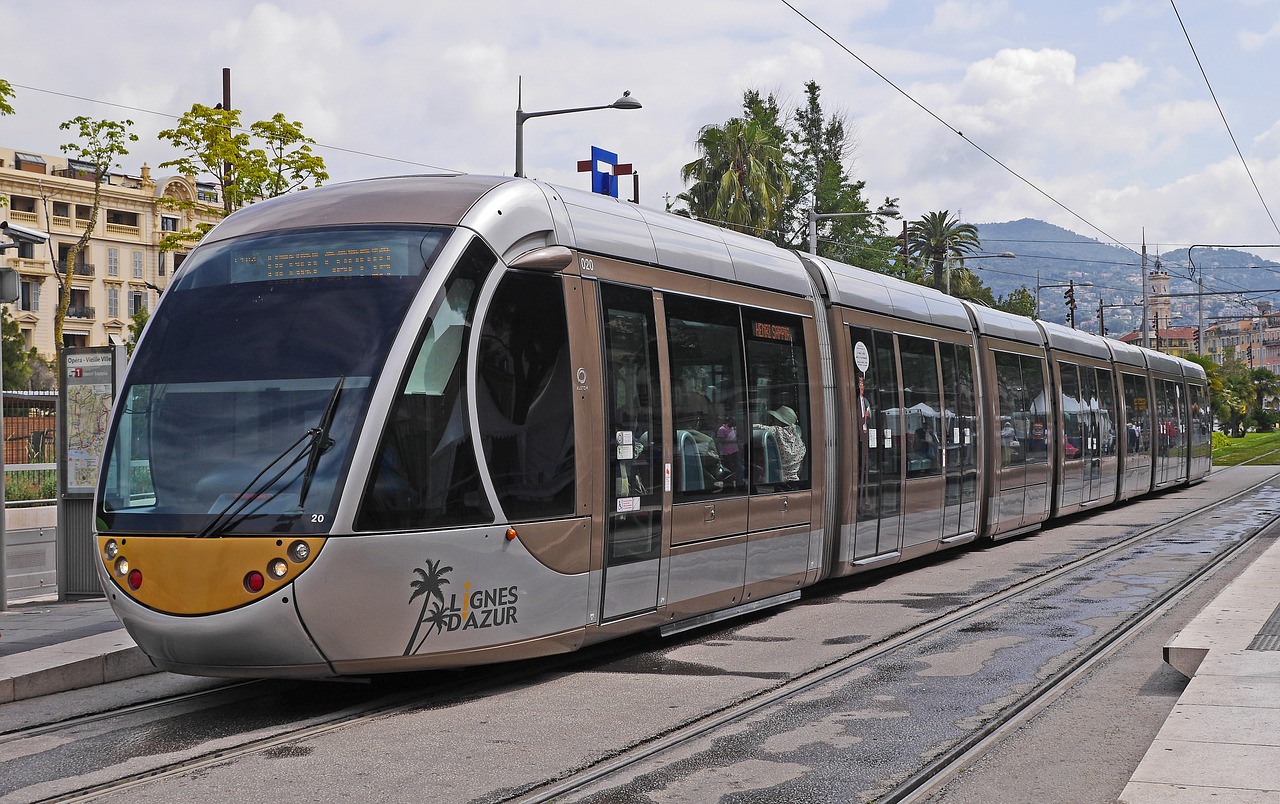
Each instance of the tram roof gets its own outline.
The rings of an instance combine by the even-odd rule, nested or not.
[[[560,245],[588,252],[761,287],[805,297],[814,292],[798,256],[767,241],[598,194],[518,178],[453,174],[386,177],[328,185],[253,204],[226,218],[205,237],[210,242],[257,232],[316,226],[379,223],[429,224],[470,227],[481,233],[507,262],[527,250],[550,245]]]
[[[1105,340],[1098,336],[1051,322],[1041,320],[1036,322],[1044,334],[1050,348],[1060,351],[1097,358],[1103,360],[1112,360],[1112,354]]]
[[[815,256],[805,255],[804,259],[818,265],[830,302],[838,305],[913,321],[938,325],[967,332],[972,329],[972,323],[963,303],[959,300],[930,288],[885,275]]]

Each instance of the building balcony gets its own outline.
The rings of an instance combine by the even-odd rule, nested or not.
[[[11,222],[25,225],[35,225],[38,221],[37,213],[33,212],[27,212],[14,209],[9,210],[9,219]]]
[[[125,224],[107,223],[105,227],[107,235],[114,235],[137,239],[141,237],[140,227]]]
[[[73,276],[90,277],[94,277],[96,274],[94,264],[82,263],[75,266],[73,272]],[[66,274],[66,260],[58,260],[56,265],[58,273]]]
[[[62,216],[54,215],[52,218],[52,226],[56,228],[68,230],[72,228],[72,222],[70,216]]]
[[[69,305],[67,312],[67,318],[86,319],[92,320],[96,318],[96,311],[93,306]]]
[[[17,271],[22,274],[45,274],[49,273],[49,261],[42,259],[34,259],[12,256],[7,258],[7,267]]]

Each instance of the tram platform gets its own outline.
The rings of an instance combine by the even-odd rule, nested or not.
[[[52,596],[10,602],[7,609],[0,612],[0,704],[61,692],[158,672],[129,636],[104,597],[61,602]]]
[[[1177,804],[1212,801],[1222,804],[1245,804],[1280,801],[1280,604],[1280,541],[1276,540],[1165,646],[1165,661],[1191,679],[1119,798],[1125,804]]]

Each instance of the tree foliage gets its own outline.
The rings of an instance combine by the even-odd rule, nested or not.
[[[1006,312],[1031,318],[1037,318],[1035,292],[1025,284],[1014,289],[1007,295],[1001,295],[996,299],[995,308]]]
[[[857,145],[846,115],[824,111],[819,84],[806,82],[804,104],[785,109],[776,96],[751,89],[743,92],[742,113],[723,124],[705,126],[696,143],[701,157],[685,166],[682,176],[689,188],[677,198],[685,206],[676,210],[767,239],[787,248],[808,249],[808,215],[811,208],[824,215],[851,213],[855,215],[818,220],[818,254],[886,273],[896,258],[895,239],[885,236],[882,220],[872,216],[862,194],[865,184],[850,177],[850,158]]]
[[[250,198],[253,189],[252,164],[265,161],[265,152],[253,153],[250,135],[240,127],[240,110],[210,107],[197,103],[180,117],[175,128],[159,131],[159,138],[167,141],[182,154],[179,158],[160,163],[160,168],[173,168],[187,176],[209,175],[221,186],[224,214],[228,215]]]
[[[5,79],[0,79],[0,116],[9,115],[14,114],[15,110],[12,104],[14,93],[11,83]]]
[[[198,103],[180,117],[176,126],[159,132],[160,139],[168,141],[182,156],[162,163],[159,167],[175,169],[186,176],[209,176],[220,188],[224,216],[257,199],[269,198],[320,185],[329,178],[323,159],[312,151],[315,141],[304,134],[302,124],[277,113],[270,120],[254,122],[246,129],[242,127],[240,110],[204,106]],[[159,244],[162,252],[184,247],[198,240],[211,226],[205,223],[195,229],[171,233]],[[193,207],[195,202],[164,199],[165,203],[177,208]]]
[[[977,227],[968,223],[961,223],[957,217],[945,210],[925,214],[921,219],[911,222],[908,227],[908,251],[911,256],[920,259],[924,266],[930,283],[935,289],[946,292],[948,276],[948,262],[961,259],[982,248]]]
[[[3,354],[3,369],[4,389],[9,390],[22,390],[27,388],[33,372],[32,360],[40,360],[37,351],[33,348],[27,348],[18,322],[11,318],[6,307],[0,306],[0,350]]]
[[[779,222],[784,198],[790,190],[790,178],[785,169],[782,150],[774,132],[759,120],[734,118],[721,125],[707,125],[701,130],[696,144],[700,157],[681,168],[682,181],[693,184],[680,196],[695,217],[706,218],[741,232],[763,236],[773,231]]]
[[[63,328],[70,301],[69,280],[81,255],[92,237],[101,207],[101,188],[112,168],[118,167],[118,160],[128,153],[128,143],[137,141],[138,137],[129,131],[132,121],[95,120],[85,116],[79,116],[60,125],[61,130],[75,130],[79,139],[61,146],[64,152],[74,158],[92,165],[94,173],[93,203],[89,217],[84,223],[84,229],[68,251],[64,270],[55,272],[60,288],[59,304],[55,316],[55,347],[59,356],[63,347]]]

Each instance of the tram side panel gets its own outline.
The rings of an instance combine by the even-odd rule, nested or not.
[[[1050,414],[1051,389],[1044,349],[1035,345],[984,337],[979,340],[979,357],[983,362],[985,383],[982,390],[987,418],[985,436],[993,454],[987,489],[986,536],[1002,538],[1040,526],[1049,516],[1051,466],[1049,457],[1060,434],[1055,432]]]
[[[1051,368],[1057,395],[1054,428],[1063,435],[1056,445],[1054,460],[1057,467],[1054,513],[1060,515],[1111,503],[1117,498],[1119,478],[1119,443],[1117,424],[1120,420],[1117,401],[1115,373],[1108,362],[1055,351]]]
[[[601,636],[685,619],[799,589],[818,557],[811,557],[811,532],[822,503],[823,431],[821,397],[810,388],[820,382],[816,333],[810,301],[592,255],[604,350],[604,463],[598,473],[604,480]],[[644,585],[644,599],[614,606],[620,579],[635,574],[635,562],[619,550],[628,533],[638,532],[637,510],[653,510],[641,531],[658,546],[656,573]],[[661,409],[637,418],[636,408],[654,406],[661,399]]]
[[[835,488],[841,496],[837,563],[831,573],[843,575],[932,552],[945,545],[962,543],[976,536],[982,461],[974,352],[969,334],[849,309],[833,311],[836,330],[833,340],[841,400],[843,442],[841,465],[845,474]]]

